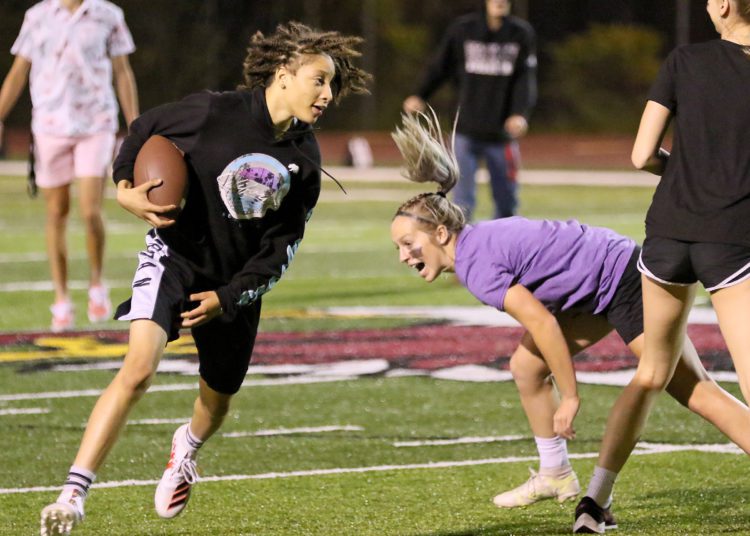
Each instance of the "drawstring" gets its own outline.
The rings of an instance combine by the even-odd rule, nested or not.
[[[306,155],[292,140],[292,145],[303,158],[304,158],[316,168],[334,181],[344,194],[348,195],[342,184],[333,176],[328,172],[319,164]]]

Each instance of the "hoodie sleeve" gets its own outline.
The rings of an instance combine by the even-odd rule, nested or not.
[[[170,139],[183,153],[188,153],[194,146],[199,137],[199,132],[210,112],[211,106],[211,93],[204,92],[188,96],[180,101],[159,106],[148,111],[141,115],[130,125],[129,134],[125,139],[113,165],[113,179],[116,184],[124,179],[132,181],[135,162],[138,153],[145,142],[153,135],[160,135]]]
[[[461,61],[459,50],[461,43],[457,36],[456,25],[449,27],[439,45],[437,50],[429,62],[427,69],[415,94],[426,101],[445,81],[457,77],[457,68]]]
[[[266,221],[258,252],[250,258],[239,272],[235,274],[228,284],[216,289],[224,314],[230,319],[238,313],[238,308],[252,304],[272,288],[286,271],[296,252],[304,235],[305,226],[311,215],[320,193],[320,172],[315,168],[303,179],[300,187],[291,189],[277,211],[268,211],[264,217]]]
[[[521,115],[528,119],[536,103],[537,97],[537,80],[536,73],[537,69],[536,42],[535,32],[528,23],[522,26],[524,36],[521,45],[521,52],[517,60],[512,90],[509,115]]]

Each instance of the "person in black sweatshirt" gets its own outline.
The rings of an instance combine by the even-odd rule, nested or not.
[[[281,277],[297,250],[320,192],[321,170],[319,149],[311,128],[329,105],[349,93],[365,93],[368,74],[353,64],[361,38],[319,31],[294,22],[279,26],[271,36],[258,32],[251,38],[244,66],[244,83],[236,91],[199,93],[148,111],[134,122],[113,167],[119,204],[151,224],[132,284],[132,297],[118,307],[116,318],[130,321],[129,347],[121,369],[100,397],[93,409],[76,458],[58,499],[42,511],[41,534],[67,534],[83,519],[85,498],[99,468],[126,422],[129,411],[150,385],[167,342],[177,338],[179,327],[191,329],[200,361],[199,394],[194,405],[192,419],[174,432],[169,462],[155,493],[155,509],[161,517],[172,518],[184,509],[197,478],[196,459],[199,447],[220,428],[233,395],[240,389],[250,361],[261,311],[261,298]],[[167,216],[175,206],[158,206],[148,202],[147,191],[161,183],[158,179],[133,188],[133,164],[142,145],[153,135],[165,136],[182,152],[189,171],[189,187],[183,210],[174,220]]]
[[[408,113],[425,110],[427,100],[445,81],[452,80],[458,92],[458,114],[456,126],[455,151],[461,175],[454,191],[454,202],[461,207],[468,221],[472,220],[476,199],[475,175],[480,159],[485,160],[489,173],[496,218],[515,215],[518,203],[516,176],[520,161],[520,153],[516,139],[524,135],[528,127],[528,118],[536,102],[536,40],[534,31],[527,22],[509,15],[511,0],[484,0],[484,10],[459,17],[447,30],[416,92],[403,101],[403,110]]]

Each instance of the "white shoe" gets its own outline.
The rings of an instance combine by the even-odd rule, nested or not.
[[[91,287],[88,293],[89,297],[88,306],[88,318],[91,323],[97,323],[111,320],[112,312],[112,307],[109,295],[109,289],[103,285],[98,285],[100,286]]]
[[[541,500],[554,498],[560,503],[574,499],[580,492],[580,486],[576,474],[571,471],[568,475],[561,478],[540,474],[530,468],[531,477],[522,485],[494,497],[493,503],[500,508],[511,508],[529,505]]]
[[[73,528],[81,522],[84,516],[83,503],[83,499],[74,492],[73,494],[67,501],[61,497],[58,501],[47,506],[41,511],[41,519],[40,536],[69,536]]]
[[[192,485],[197,482],[199,477],[196,464],[197,450],[189,447],[186,438],[186,432],[189,425],[185,424],[179,427],[173,435],[171,454],[166,468],[156,490],[154,499],[156,512],[161,518],[172,518],[178,515],[187,505],[190,495]]]
[[[74,326],[74,308],[73,304],[69,299],[64,301],[56,302],[49,308],[52,314],[51,331],[54,333],[59,333],[71,330]]]

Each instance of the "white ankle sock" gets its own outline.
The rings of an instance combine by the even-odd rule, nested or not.
[[[534,437],[536,443],[540,461],[540,472],[548,473],[551,469],[555,473],[559,468],[563,472],[570,472],[570,463],[568,458],[567,445],[566,440],[559,436],[555,436],[551,438]]]
[[[596,466],[587,490],[586,495],[594,500],[597,504],[603,508],[607,508],[610,504],[613,487],[618,474],[598,466]]]
[[[190,425],[192,423],[188,423],[188,425],[186,428],[186,433],[185,437],[187,445],[192,449],[197,450],[203,445],[204,441],[199,439],[191,432]]]
[[[66,498],[77,491],[77,495],[83,498],[87,496],[89,489],[95,480],[96,474],[84,468],[73,465],[70,469],[62,490],[60,497]]]

